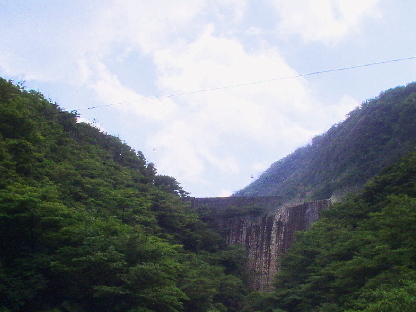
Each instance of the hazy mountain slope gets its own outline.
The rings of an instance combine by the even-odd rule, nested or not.
[[[335,125],[325,133],[314,138],[309,145],[299,148],[293,153],[271,165],[257,180],[235,194],[235,196],[255,196],[280,195],[292,201],[312,199],[321,199],[341,195],[347,192],[360,189],[368,179],[374,176],[385,167],[393,163],[414,149],[416,145],[416,82],[382,92],[378,97],[367,101],[350,113],[345,121]]]

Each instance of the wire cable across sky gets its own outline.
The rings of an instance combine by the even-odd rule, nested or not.
[[[163,95],[151,97],[146,97],[142,99],[134,101],[129,101],[93,106],[85,108],[76,109],[73,111],[89,110],[111,106],[153,100],[183,96],[200,93],[209,92],[252,85],[260,84],[283,80],[300,78],[315,75],[328,73],[349,70],[360,68],[373,66],[396,62],[405,61],[409,60],[416,59],[416,56],[410,56],[412,57],[400,58],[394,59],[351,66],[318,71],[302,74],[290,76],[278,77],[270,79],[265,80],[253,81],[245,83],[235,84],[205,89],[203,89]]]

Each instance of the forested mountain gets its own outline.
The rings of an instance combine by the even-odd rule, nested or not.
[[[23,311],[27,312],[138,311],[240,311],[245,293],[244,254],[240,249],[227,247],[221,237],[209,229],[180,198],[187,195],[172,177],[157,175],[154,166],[146,161],[142,153],[136,152],[118,138],[104,133],[88,124],[77,122],[77,115],[64,111],[35,91],[27,91],[22,87],[0,78],[0,312]]]
[[[107,134],[88,124],[78,122],[78,115],[63,110],[36,91],[28,91],[18,85],[0,78],[0,312],[107,312],[176,312],[231,311],[258,312],[413,312],[416,298],[416,83],[386,91],[350,113],[347,119],[272,166],[261,178],[236,195],[281,195],[291,200],[328,198],[349,190],[362,189],[333,206],[309,229],[302,233],[284,258],[274,292],[267,294],[251,293],[247,286],[247,276],[244,251],[235,247],[227,247],[223,238],[212,230],[183,199],[188,195],[173,177],[158,175],[153,164],[147,162],[143,154],[132,149],[118,138]],[[228,212],[238,216],[245,211]]]
[[[268,295],[251,294],[251,304],[242,311],[290,312],[414,312],[416,304],[416,152],[413,152],[373,179],[366,185],[363,191],[326,211],[321,218],[309,229],[302,233],[283,261],[281,270],[276,279],[276,291]]]
[[[299,148],[293,153],[271,165],[258,179],[242,190],[236,193],[235,196],[253,196],[280,195],[290,201],[298,201],[330,198],[332,196],[336,198],[347,193],[361,189],[367,180],[414,149],[416,145],[416,82],[403,87],[398,87],[385,91],[375,98],[364,102],[361,106],[350,112],[345,121],[335,125],[325,133],[314,138],[309,145]]]

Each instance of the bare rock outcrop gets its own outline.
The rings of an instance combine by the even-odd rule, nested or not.
[[[267,212],[257,216],[249,214],[239,216],[219,215],[222,220],[217,220],[217,225],[225,237],[227,243],[231,245],[238,244],[242,245],[246,248],[249,260],[248,267],[250,273],[251,289],[263,292],[267,292],[273,290],[273,280],[279,269],[281,258],[294,241],[296,232],[307,229],[310,224],[318,219],[321,211],[328,208],[331,202],[330,200],[323,200],[308,202],[296,205],[286,206],[282,205],[281,198],[269,196],[271,197],[258,197],[212,198],[197,198],[191,199],[191,204],[195,207],[210,207],[214,209],[221,209],[239,206],[240,210],[243,205],[264,207]]]

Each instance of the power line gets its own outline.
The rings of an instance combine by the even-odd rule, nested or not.
[[[135,103],[160,99],[166,98],[170,98],[189,95],[194,94],[217,91],[227,89],[260,84],[283,80],[293,79],[326,73],[342,71],[378,65],[389,63],[411,60],[416,58],[416,56],[410,56],[412,57],[401,58],[369,63],[364,64],[332,69],[318,71],[302,74],[290,76],[279,77],[265,80],[253,81],[245,83],[236,84],[211,88],[194,90],[190,91],[163,95],[151,97],[146,97],[142,99],[134,101],[127,101],[123,102],[106,104],[76,109],[72,110],[71,113],[76,113],[83,110],[89,110],[106,107],[130,103]],[[20,117],[20,119],[30,118],[43,116],[48,115],[55,114],[55,113],[47,113],[49,114],[31,115],[33,116]],[[56,113],[56,114],[62,113],[66,113],[66,111],[61,111]]]
[[[410,56],[412,57],[401,58],[369,63],[364,64],[332,69],[318,71],[302,74],[290,76],[280,77],[265,80],[253,81],[250,82],[210,88],[170,94],[160,95],[161,96],[148,97],[138,100],[125,102],[115,103],[93,106],[85,108],[76,109],[73,111],[89,110],[111,106],[119,105],[128,103],[132,103],[145,101],[156,100],[166,98],[170,98],[189,95],[200,93],[216,91],[227,89],[240,87],[253,85],[266,83],[283,80],[293,79],[326,73],[342,71],[384,64],[409,60],[416,59],[416,56]]]

